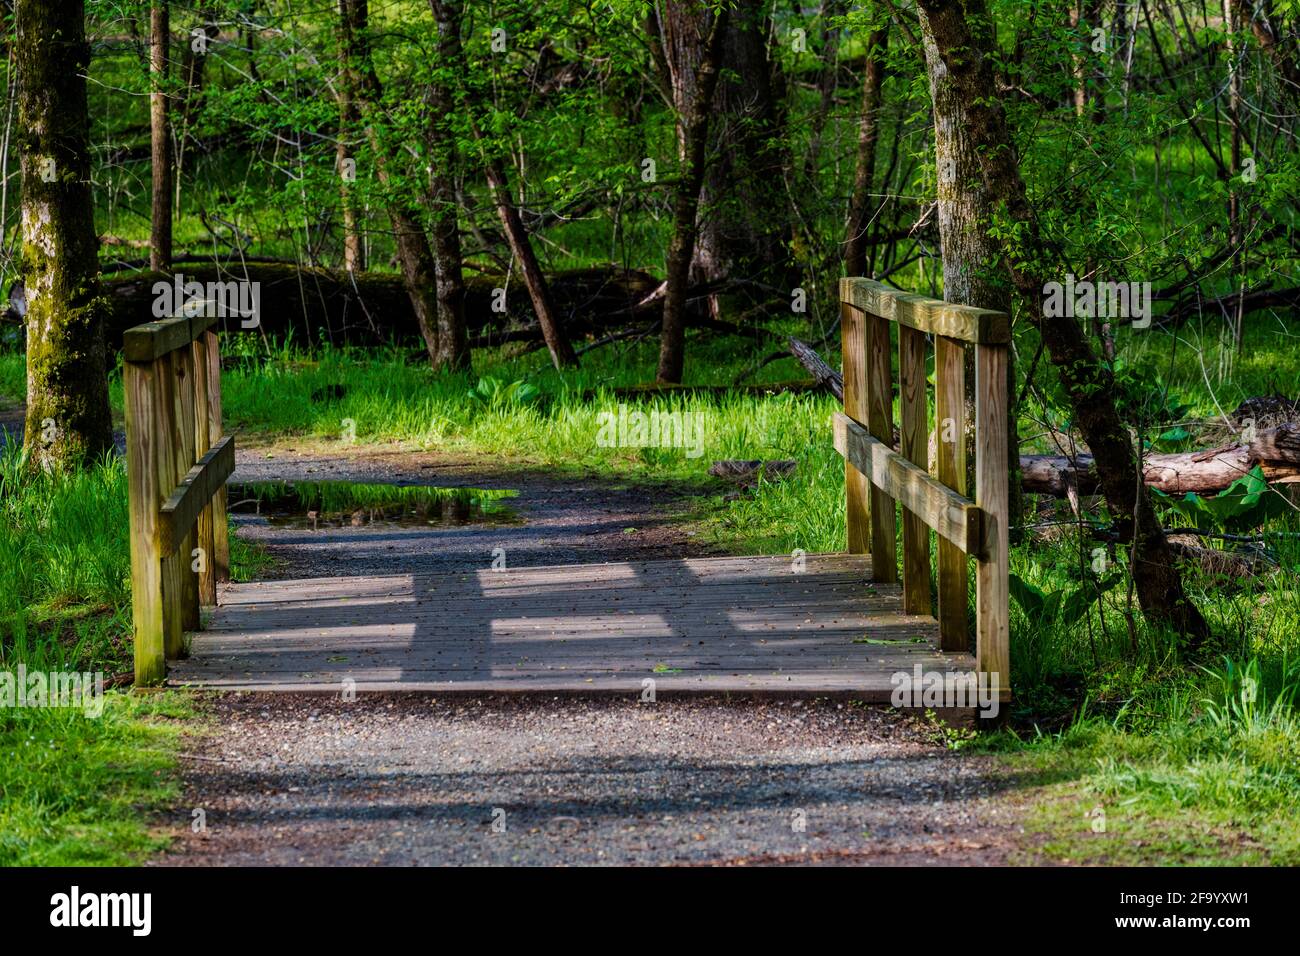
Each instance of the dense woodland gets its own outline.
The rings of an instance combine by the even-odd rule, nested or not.
[[[1106,697],[1122,709],[1143,680],[1221,660],[1262,668],[1275,700],[1294,698],[1300,471],[1300,5],[1294,0],[749,0],[582,3],[569,0],[252,0],[176,3],[127,0],[7,3],[0,266],[7,295],[5,390],[26,401],[25,472],[77,472],[111,450],[122,331],[152,318],[159,279],[252,280],[261,287],[257,327],[224,323],[236,418],[288,434],[328,430],[311,415],[304,385],[300,419],[280,421],[255,392],[292,385],[300,369],[387,363],[367,407],[377,435],[436,443],[472,433],[470,411],[447,411],[476,385],[519,430],[464,440],[489,453],[567,457],[592,389],[654,401],[755,391],[748,433],[721,424],[709,458],[797,458],[798,476],[734,504],[763,547],[809,546],[779,522],[833,528],[813,545],[843,547],[842,491],[826,423],[840,350],[839,279],[864,275],[914,293],[1011,314],[1010,406],[1016,666],[1037,705]],[[1108,308],[1059,289],[1133,283],[1129,308]],[[408,425],[391,408],[428,400],[452,426]],[[1052,650],[1052,628],[1072,634],[1070,650]],[[512,405],[498,378],[519,379]]]

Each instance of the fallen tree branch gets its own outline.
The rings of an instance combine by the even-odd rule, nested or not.
[[[789,337],[789,348],[799,362],[813,377],[816,382],[839,400],[843,402],[843,375],[830,367],[812,347],[794,337]]]

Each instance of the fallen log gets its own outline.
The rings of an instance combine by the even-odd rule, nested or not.
[[[778,480],[793,475],[798,463],[792,459],[779,460],[722,460],[714,461],[708,470],[710,475],[738,483],[743,486],[755,483],[761,476],[769,481]]]
[[[218,267],[210,264],[183,265],[178,271],[186,281],[209,282],[249,281],[258,283],[258,327],[244,330],[238,317],[219,319],[223,331],[235,334],[249,332],[306,343],[369,346],[419,341],[418,326],[401,277],[395,274],[345,271],[250,261]],[[620,323],[631,307],[651,293],[660,282],[651,275],[634,270],[610,267],[562,271],[548,277],[555,303],[567,332],[575,336],[603,326],[605,316],[617,316]],[[533,333],[518,334],[520,328],[536,324],[531,304],[523,285],[489,273],[465,276],[467,325],[477,344],[488,345],[529,338]],[[109,347],[119,350],[125,329],[154,319],[155,282],[170,282],[172,277],[154,272],[104,278],[109,307],[104,330]],[[16,282],[10,292],[9,321],[22,321],[22,286]],[[504,312],[494,310],[501,288],[506,289]]]
[[[1242,445],[1174,454],[1148,454],[1144,460],[1144,480],[1147,485],[1169,494],[1209,494],[1221,491],[1259,465],[1268,481],[1300,481],[1300,422],[1285,422],[1273,428],[1258,432],[1252,442]],[[1099,484],[1091,454],[1080,454],[1073,461],[1065,456],[1021,455],[1022,490],[1029,493],[1065,497],[1072,487],[1077,494],[1090,495],[1098,492]],[[843,379],[809,346],[795,338],[790,338],[790,350],[821,386],[842,402],[843,398]]]
[[[1221,491],[1259,465],[1268,481],[1300,480],[1300,423],[1290,422],[1258,433],[1252,442],[1236,446],[1173,454],[1148,454],[1144,460],[1144,480],[1147,485],[1169,494],[1209,494]],[[1064,497],[1072,482],[1080,495],[1098,493],[1098,482],[1091,455],[1081,454],[1073,461],[1063,456],[1021,456],[1022,486],[1026,492]]]
[[[792,380],[772,383],[740,385],[701,385],[652,383],[603,389],[595,388],[584,390],[581,397],[585,401],[590,401],[603,394],[622,399],[642,400],[671,395],[703,395],[724,396],[730,394],[740,394],[758,396],[767,396],[788,393],[805,393],[818,390],[818,383],[810,380]]]

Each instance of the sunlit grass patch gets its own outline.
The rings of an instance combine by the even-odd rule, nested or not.
[[[102,716],[90,718],[77,709],[0,708],[0,866],[127,865],[164,846],[164,840],[154,832],[152,813],[170,805],[179,794],[176,751],[180,743],[183,719],[193,729],[193,713],[186,697],[174,694],[154,694],[144,697],[108,691]]]

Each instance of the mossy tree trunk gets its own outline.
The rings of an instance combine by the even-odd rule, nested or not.
[[[1001,265],[1001,241],[990,236],[994,207],[983,181],[975,146],[969,134],[965,106],[948,76],[948,71],[938,51],[924,9],[918,9],[931,96],[936,158],[937,208],[943,275],[943,298],[949,302],[1012,313],[1012,288]],[[1023,521],[1023,503],[1019,465],[1018,413],[1014,346],[1007,351],[1007,405],[1010,539],[1018,542]],[[968,438],[972,445],[966,461],[974,464],[974,398],[968,401]],[[974,350],[967,350],[968,381],[974,383]]]
[[[73,468],[106,452],[113,445],[102,328],[106,302],[100,291],[90,178],[87,101],[85,79],[91,53],[85,36],[83,0],[18,0],[15,13],[17,40],[15,51],[18,82],[18,128],[22,185],[23,268],[27,302],[27,411],[25,444],[33,464],[50,471]]]
[[[1071,406],[1074,421],[1094,457],[1099,483],[1122,540],[1132,545],[1131,572],[1144,615],[1153,625],[1167,627],[1183,636],[1194,650],[1211,635],[1207,623],[1187,594],[1176,562],[1139,470],[1139,458],[1133,440],[1115,405],[1113,373],[1098,360],[1075,317],[1044,318],[1043,293],[1046,266],[1056,258],[1041,234],[1028,199],[1002,101],[995,87],[988,28],[990,21],[984,0],[917,0],[966,117],[966,133],[974,149],[990,201],[1003,207],[1016,229],[1017,242],[1003,247],[1004,261],[1030,320],[1038,331],[1057,370]]]

